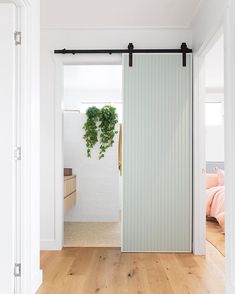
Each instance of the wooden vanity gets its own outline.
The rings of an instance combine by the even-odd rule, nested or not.
[[[73,175],[69,176],[64,176],[64,213],[67,213],[71,208],[75,206],[76,202],[76,175]]]

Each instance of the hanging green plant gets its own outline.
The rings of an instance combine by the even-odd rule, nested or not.
[[[84,138],[86,142],[87,152],[87,156],[90,157],[91,157],[91,149],[95,146],[98,141],[98,131],[97,124],[99,120],[100,110],[96,107],[91,107],[86,110],[87,119],[83,127],[83,128],[85,131],[85,133],[83,137]]]
[[[100,111],[100,116],[99,118],[100,122],[99,126],[100,134],[100,146],[99,159],[103,158],[105,153],[107,149],[113,145],[114,141],[115,134],[119,133],[115,131],[115,127],[118,121],[118,116],[114,107],[109,105],[105,105]]]
[[[116,125],[118,121],[118,116],[116,112],[116,108],[107,104],[106,106],[99,110],[97,107],[89,107],[86,113],[87,117],[87,120],[82,128],[86,131],[83,137],[86,142],[87,152],[87,156],[91,158],[91,150],[99,141],[100,145],[99,159],[103,158],[105,153],[107,149],[113,145],[114,141],[115,134],[119,133],[115,129]]]

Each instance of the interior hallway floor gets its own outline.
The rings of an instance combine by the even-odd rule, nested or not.
[[[121,253],[119,248],[65,248],[61,251],[44,251],[41,255],[41,266],[43,270],[43,284],[36,294],[83,294],[87,293],[122,294],[186,294],[202,294],[206,293],[221,294],[225,293],[224,257],[207,241],[207,256],[205,257],[188,254],[176,254],[140,253]]]
[[[64,233],[64,247],[121,247],[121,226],[120,222],[65,222]]]

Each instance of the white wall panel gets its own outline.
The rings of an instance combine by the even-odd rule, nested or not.
[[[187,55],[187,67],[182,67],[182,55],[154,55],[134,55],[133,67],[128,67],[128,56],[124,55],[124,133],[123,200],[123,251],[148,251],[171,252],[191,252],[192,202],[192,77],[191,56]]]

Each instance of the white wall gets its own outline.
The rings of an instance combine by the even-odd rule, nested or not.
[[[114,1],[106,0],[96,1],[68,0],[64,1],[52,0],[41,0],[42,16],[41,20],[43,28],[92,28],[105,28],[121,27],[150,28],[172,27],[183,28],[188,27],[188,25],[200,0],[167,0],[162,1],[158,0],[124,0]]]
[[[126,48],[129,42],[133,42],[137,48],[179,48],[182,42],[187,42],[189,48],[192,43],[190,30],[168,30],[162,29],[158,30],[148,29],[139,30],[135,29],[125,29],[127,30],[117,29],[84,30],[78,29],[65,30],[53,29],[42,29],[41,32],[41,248],[45,249],[52,248],[56,248],[55,223],[55,202],[56,200],[54,178],[55,172],[54,168],[55,162],[55,144],[54,137],[55,127],[54,123],[55,115],[55,66],[53,50],[63,48]],[[107,54],[106,59],[113,58]]]
[[[77,175],[77,202],[75,207],[66,214],[65,221],[98,222],[116,222],[119,218],[119,186],[118,163],[118,136],[116,135],[114,145],[105,152],[105,157],[100,160],[98,159],[99,153],[99,146],[97,144],[92,151],[92,157],[88,159],[86,152],[86,146],[83,137],[84,133],[83,126],[86,120],[86,115],[78,112],[64,111],[64,166],[73,168],[73,172]]]
[[[211,42],[212,37],[216,35],[223,25],[225,10],[225,1],[217,0],[209,0],[205,1],[202,1],[194,20],[192,22],[193,44],[193,49],[195,54],[205,49],[207,45]],[[224,88],[223,89],[224,81],[223,73],[224,71],[224,64],[223,59],[224,57],[223,38],[222,36],[205,57],[205,85],[206,89],[205,96],[205,101],[210,101],[212,96],[220,98],[223,94]],[[206,161],[224,161],[224,126],[206,126]]]
[[[202,173],[205,168],[205,138],[200,135],[205,131],[205,125],[201,118],[202,113],[204,114],[205,93],[204,89],[205,83],[204,63],[205,51],[208,51],[208,45],[211,45],[212,40],[221,28],[224,20],[225,1],[217,0],[204,0],[200,1],[200,6],[191,24],[193,41],[194,63],[193,69],[194,109],[194,173],[194,186],[193,213],[194,217],[193,226],[193,251],[195,254],[204,255],[206,251],[205,244],[206,231],[205,230],[205,203],[204,198],[200,195],[204,195],[205,187],[205,178]]]
[[[206,161],[224,162],[224,125],[220,126],[206,126]]]
[[[232,0],[219,1],[221,0],[208,0],[202,2],[202,6],[194,22],[193,29],[193,47],[196,53],[202,48],[205,48],[211,38],[213,38],[220,25],[224,24],[225,42],[225,97],[224,101],[225,107],[225,165],[226,205],[226,240],[225,244],[226,248],[225,266],[226,280],[226,293],[231,294],[235,293],[235,253],[234,249],[235,243],[234,227],[235,221],[235,216],[234,212],[235,206],[235,200],[234,196],[235,192],[234,169],[235,161],[234,151],[235,147],[235,138],[234,134],[235,118],[234,114],[235,112],[235,85],[234,81],[235,71],[235,57],[234,53],[235,49],[235,2]],[[195,86],[197,86],[200,65],[196,59],[195,66]],[[203,234],[199,234],[198,238],[202,243],[205,239]],[[202,217],[200,207],[198,212],[199,218],[196,222]],[[198,204],[197,202],[193,204],[195,208]],[[203,200],[202,207],[205,205]],[[197,227],[193,229],[196,231]]]
[[[218,120],[221,119],[221,123],[217,122],[216,124],[212,125],[207,123],[207,117],[206,120],[206,161],[224,161],[224,119],[223,114],[224,92],[224,39],[223,34],[205,56],[205,89],[206,87],[205,96],[205,102],[212,102],[210,103],[221,102],[221,113],[214,113]],[[209,115],[206,110],[206,115]]]
[[[121,104],[122,100],[122,65],[86,65],[74,66],[68,65],[64,67],[64,94],[63,109],[72,110],[76,109],[81,111],[81,112],[85,113],[87,107],[88,107],[92,104],[101,104],[117,102],[117,103]]]
[[[208,43],[211,38],[218,30],[223,24],[225,11],[225,1],[219,0],[205,0],[201,2],[200,8],[191,24],[193,35],[193,48],[194,52],[196,52]]]
[[[224,87],[224,35],[222,34],[221,36],[206,55],[205,60],[205,86],[211,93],[213,89],[214,94],[215,93],[217,89],[218,94],[223,93]]]

